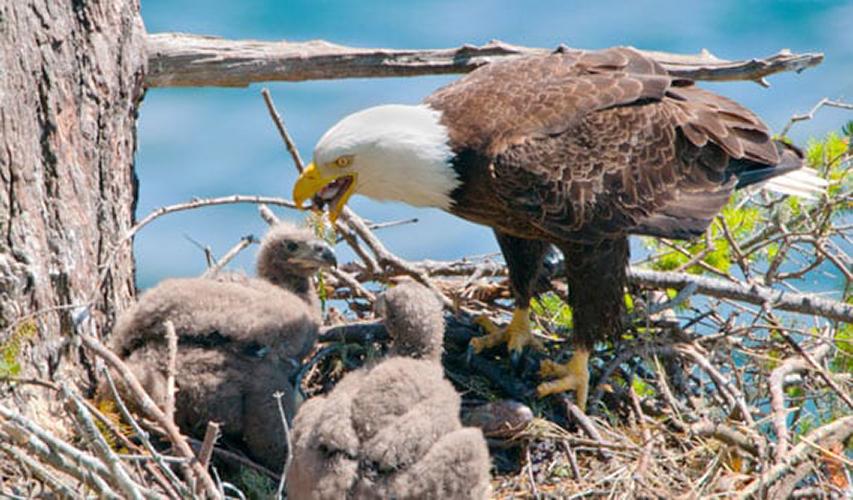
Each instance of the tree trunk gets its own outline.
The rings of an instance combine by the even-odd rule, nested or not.
[[[98,283],[104,265],[122,234],[132,226],[137,193],[133,160],[137,110],[144,92],[145,35],[137,0],[0,0],[0,254],[0,375],[54,379],[63,374],[80,381],[87,365],[75,340],[75,327],[96,335],[110,326],[117,311],[134,295],[134,267],[131,245],[122,245],[102,283]],[[16,392],[21,395],[34,394],[24,385]]]

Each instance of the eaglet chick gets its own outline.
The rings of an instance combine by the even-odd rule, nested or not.
[[[462,427],[459,419],[460,397],[444,376],[441,360],[444,325],[440,303],[426,287],[411,283],[397,286],[384,294],[380,309],[384,309],[384,323],[391,339],[390,356],[376,366],[363,368],[349,374],[327,395],[314,398],[304,403],[294,420],[292,440],[294,452],[287,478],[287,498],[302,499],[373,498],[484,498],[488,497],[490,462],[486,443],[479,429]]]
[[[274,470],[281,470],[287,450],[282,435],[283,429],[273,393],[282,391],[285,414],[291,419],[297,408],[290,377],[315,344],[321,321],[319,303],[312,280],[318,269],[335,265],[335,255],[326,243],[315,238],[310,230],[281,222],[272,228],[262,241],[257,260],[257,279],[237,274],[223,274],[213,278],[168,279],[143,294],[137,303],[118,319],[111,346],[124,360],[158,405],[163,406],[166,400],[166,368],[167,352],[164,321],[173,321],[178,338],[175,410],[175,421],[186,434],[202,436],[209,421],[220,422],[223,440],[246,451],[250,457]]]

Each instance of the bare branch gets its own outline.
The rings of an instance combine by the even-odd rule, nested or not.
[[[242,251],[253,243],[257,243],[257,239],[251,234],[241,238],[239,242],[230,249],[218,260],[211,265],[202,275],[202,277],[213,277],[218,273],[232,260]]]
[[[290,468],[292,462],[293,452],[290,427],[287,420],[287,416],[284,409],[282,401],[284,393],[277,392],[272,395],[276,401],[279,414],[283,429],[283,435],[287,451],[285,462],[283,466],[276,493],[276,498],[283,498],[287,474]]]
[[[67,403],[73,410],[75,418],[82,427],[83,435],[109,470],[111,474],[108,476],[128,499],[143,500],[143,494],[139,487],[130,476],[123,464],[110,447],[100,432],[92,419],[91,415],[78,396],[72,393],[66,384],[62,384],[62,391]]]
[[[136,399],[144,413],[157,422],[164,430],[179,454],[190,461],[190,467],[201,482],[206,493],[212,498],[219,498],[219,491],[213,480],[208,473],[195,458],[196,458],[184,437],[173,421],[168,420],[163,412],[154,402],[146,392],[138,380],[117,355],[108,349],[96,339],[88,335],[79,335],[83,345],[103,359],[120,374],[123,380]]]
[[[147,40],[149,59],[146,83],[148,87],[210,86],[245,87],[252,83],[271,81],[297,81],[350,78],[414,76],[459,73],[465,73],[496,60],[550,53],[548,49],[523,47],[495,41],[480,46],[468,45],[447,49],[411,50],[348,47],[321,40],[303,42],[242,40],[231,40],[215,37],[176,33],[149,34]],[[784,50],[765,58],[735,61],[720,59],[707,52],[689,55],[641,51],[658,61],[674,75],[699,80],[727,81],[738,80],[755,81],[764,84],[763,78],[778,72],[803,70],[823,62],[823,53],[793,54]],[[578,50],[561,46],[557,50],[569,52]]]
[[[832,100],[828,98],[822,98],[810,111],[804,114],[797,114],[792,116],[779,135],[784,137],[788,133],[793,125],[798,122],[813,119],[815,114],[823,107],[830,107],[848,110],[853,110],[853,103],[848,103],[836,100]]]
[[[655,271],[632,266],[628,271],[628,280],[630,284],[659,289],[681,289],[695,286],[695,293],[720,298],[732,299],[758,305],[770,304],[777,309],[811,315],[816,315],[839,321],[853,322],[853,305],[821,298],[814,295],[782,291],[759,285],[725,281],[693,274]],[[487,276],[507,276],[506,267],[498,263],[489,261],[477,263],[465,260],[457,261],[440,261],[426,260],[407,263],[431,276],[468,276],[478,271]],[[353,265],[346,268],[352,272]]]
[[[163,323],[167,345],[166,385],[166,398],[164,411],[166,418],[170,421],[174,422],[175,408],[175,397],[176,391],[175,380],[175,376],[177,369],[177,358],[178,340],[174,325],[171,320],[167,320]]]
[[[818,444],[825,448],[830,443],[841,442],[853,435],[853,414],[837,419],[830,423],[816,429],[803,438],[802,442],[790,450],[781,462],[777,463],[739,492],[737,498],[742,499],[751,498],[762,489],[768,487],[777,481],[799,464],[805,460],[814,449],[814,444]]]
[[[301,158],[299,152],[282,119],[275,106],[268,89],[262,88],[261,93],[269,112],[286,147],[288,152],[294,160],[295,165],[299,173],[302,173],[304,169],[304,163]]]
[[[754,456],[758,456],[760,448],[749,437],[729,426],[723,423],[716,423],[706,419],[692,424],[689,428],[691,434],[702,437],[712,437],[730,445],[736,446]]]
[[[216,422],[207,422],[207,425],[201,447],[198,454],[198,459],[202,467],[207,468],[210,463],[215,445],[220,435],[220,424]]]

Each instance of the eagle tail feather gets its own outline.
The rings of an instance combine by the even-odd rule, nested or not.
[[[776,165],[759,164],[751,162],[737,174],[738,180],[736,189],[751,187],[782,194],[796,196],[809,200],[815,199],[826,190],[828,183],[825,179],[821,178],[814,169],[804,167],[803,156],[800,150],[781,141],[774,141],[780,160]]]

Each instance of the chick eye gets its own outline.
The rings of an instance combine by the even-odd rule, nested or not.
[[[297,250],[298,246],[297,242],[290,241],[286,243],[286,247],[289,252],[293,252]]]
[[[340,156],[342,157],[338,157],[335,161],[336,166],[341,168],[349,166],[352,162],[352,156]]]

